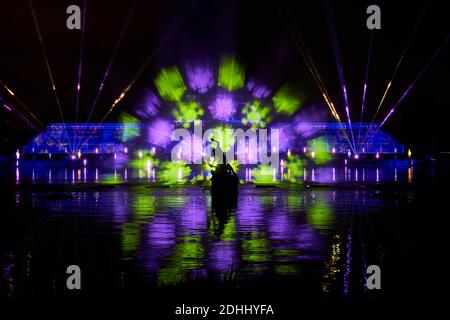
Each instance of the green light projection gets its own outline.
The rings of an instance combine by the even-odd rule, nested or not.
[[[292,154],[290,154],[284,164],[285,171],[283,176],[284,180],[289,181],[295,183],[295,182],[299,182],[301,178],[303,175],[303,166],[304,168],[303,160],[301,160],[299,156]]]
[[[211,136],[212,137],[217,141],[219,142],[221,149],[225,152],[226,152],[232,147],[233,147],[235,142],[234,129],[230,126],[222,125],[224,126],[219,126],[215,127],[213,132]]]
[[[143,149],[144,150],[139,150],[135,152],[135,157],[130,162],[130,167],[137,169],[146,169],[156,167],[158,167],[159,163],[159,161],[153,153]]]
[[[302,91],[296,90],[288,84],[284,84],[286,85],[282,86],[272,99],[274,103],[274,107],[277,112],[281,114],[289,115],[293,115],[303,104],[306,100],[306,96]]]
[[[219,70],[219,74],[218,85],[223,88],[227,89],[228,91],[232,91],[243,87],[245,79],[245,69],[237,60],[237,59],[231,56],[226,56],[222,58]]]
[[[252,171],[253,183],[257,185],[278,184],[278,182],[274,181],[273,176],[273,168],[269,165],[259,165],[258,167],[253,169]]]
[[[186,87],[179,71],[175,66],[170,68],[163,68],[158,75],[154,81],[156,86],[159,93],[162,98],[168,101],[180,101],[186,90]]]
[[[191,121],[200,120],[200,117],[204,114],[204,110],[196,101],[192,100],[191,101],[184,103],[185,102],[180,102],[176,105],[179,106],[171,112],[177,121],[188,121],[184,123],[183,122],[183,127],[187,129],[191,127]]]
[[[114,185],[123,183],[123,180],[121,176],[117,174],[104,174],[100,179],[99,184],[106,185]]]
[[[186,165],[184,161],[178,160],[179,161],[166,162],[162,163],[159,173],[159,179],[163,184],[168,185],[181,184],[186,182],[187,178],[191,172],[191,168]]]
[[[241,122],[245,125],[252,124],[252,128],[265,127],[272,119],[270,115],[270,110],[271,110],[270,106],[261,107],[261,101],[255,99],[252,103],[248,103],[243,107],[242,112],[243,117]]]
[[[332,155],[328,150],[328,145],[326,139],[323,137],[319,137],[308,141],[308,145],[310,150],[310,155],[313,159],[314,162],[319,165],[324,164],[325,164],[331,160],[332,160]]]
[[[122,134],[122,141],[126,142],[136,137],[140,137],[140,129],[137,125],[137,127],[125,126],[123,131]],[[122,112],[119,117],[119,121],[124,124],[138,124],[140,121],[136,118],[125,112]]]

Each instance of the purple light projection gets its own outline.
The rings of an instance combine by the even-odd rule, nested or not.
[[[296,124],[294,129],[296,133],[300,135],[305,138],[313,137],[316,133],[316,129],[311,129],[311,124],[324,122],[326,119],[326,114],[323,110],[323,108],[319,108],[314,106],[309,107],[309,108],[302,111],[295,117],[294,122]]]
[[[173,125],[168,121],[161,119],[155,119],[150,125],[148,129],[148,141],[153,144],[158,146],[165,147],[171,142],[171,136],[173,129]]]
[[[189,86],[193,90],[203,94],[207,92],[214,84],[214,77],[213,73],[210,68],[206,67],[198,66],[194,66],[188,65],[186,68],[186,74]]]
[[[159,98],[151,91],[150,90],[146,90],[142,98],[141,102],[137,104],[135,109],[136,115],[137,115],[143,119],[149,118],[156,115],[161,102]]]
[[[229,120],[229,118],[233,116],[236,111],[235,103],[234,102],[231,96],[227,95],[218,95],[215,100],[209,107],[209,109],[213,118],[218,120],[225,121]]]
[[[278,126],[273,127],[279,130],[279,151],[285,152],[289,149],[292,148],[292,144],[296,138],[295,135],[294,129],[290,125],[286,125],[282,126],[278,125]]]
[[[271,93],[270,89],[263,85],[259,84],[253,80],[250,80],[247,85],[247,88],[255,98],[260,99],[269,97]]]

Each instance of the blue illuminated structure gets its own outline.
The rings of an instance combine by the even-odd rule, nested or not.
[[[369,154],[383,153],[384,154],[400,154],[404,152],[404,146],[397,141],[392,135],[380,129],[378,124],[364,123],[352,123],[352,130],[355,136],[355,145],[357,152]],[[296,128],[301,131],[308,132],[314,132],[314,137],[325,137],[329,153],[335,148],[335,153],[346,153],[351,150],[349,142],[351,138],[351,132],[347,123],[317,123],[313,124],[297,124]]]
[[[48,126],[46,130],[35,137],[23,149],[24,154],[64,154],[73,155],[79,151],[83,154],[111,154],[122,151],[127,148],[126,133],[139,131],[146,124],[130,123],[113,123],[93,124],[89,123],[69,124],[56,123]],[[398,143],[392,135],[382,130],[377,130],[378,124],[360,123],[354,123],[352,126],[353,132],[359,132],[360,139],[356,143],[356,150],[362,153],[373,154],[377,153],[390,154],[404,153],[404,146]],[[327,146],[329,152],[345,154],[351,151],[346,135],[350,136],[349,125],[342,123],[313,123],[303,124],[296,123],[295,127],[301,131],[314,132],[314,138],[321,137],[325,138]],[[300,133],[293,143],[293,149],[298,149],[308,141]],[[234,121],[233,126],[245,127],[239,122]],[[284,124],[281,126],[289,126],[293,124]]]
[[[115,152],[122,151],[126,147],[125,142],[126,131],[132,130],[136,131],[140,129],[140,124],[136,123],[123,124],[121,123],[113,123],[93,124],[89,123],[69,124],[56,123],[48,125],[46,131],[42,132],[32,139],[28,145],[24,146],[23,150],[24,154],[44,154],[48,153],[55,154],[74,154],[79,151],[83,154],[111,154]]]

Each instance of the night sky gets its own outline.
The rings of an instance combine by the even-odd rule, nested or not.
[[[245,64],[247,75],[259,79],[275,91],[288,80],[309,94],[305,108],[328,112],[328,122],[332,119],[317,87],[296,47],[279,8],[286,5],[306,43],[341,117],[345,119],[342,96],[323,1],[204,1],[150,1],[138,0],[110,73],[107,83],[92,117],[92,121],[99,121],[120,93],[148,57],[155,56],[149,66],[139,78],[129,93],[106,120],[115,122],[120,111],[129,111],[146,89],[154,90],[153,78],[161,68],[176,65],[182,69],[187,62],[207,62],[217,66],[222,54],[234,54]],[[369,74],[365,121],[370,120],[407,42],[422,11],[423,16],[377,120],[382,119],[448,35],[448,14],[443,1],[375,1],[331,1],[345,78],[354,122],[359,121],[362,90],[370,33],[374,32],[372,57]],[[61,121],[34,26],[28,1],[14,1],[0,0],[0,77],[33,112],[46,124]],[[449,50],[447,46],[420,79],[385,127],[403,143],[420,151],[450,151],[447,128],[449,100]],[[75,116],[77,72],[80,46],[80,31],[66,29],[66,8],[73,4],[83,5],[80,0],[35,0],[34,4],[66,122],[74,122]],[[87,10],[84,58],[80,102],[79,121],[86,121],[88,114],[132,1],[117,1],[89,0]],[[37,133],[1,107],[1,150],[13,148]],[[366,27],[366,7],[371,4],[379,4],[382,14],[382,30],[369,31]],[[0,96],[20,110],[20,105],[1,87]]]

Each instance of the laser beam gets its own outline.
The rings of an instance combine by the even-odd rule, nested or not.
[[[187,16],[198,1],[199,0],[194,0],[189,3],[186,8],[182,16],[168,33],[164,37],[156,48],[142,65],[138,71],[132,79],[119,95],[114,101],[111,106],[106,113],[101,119],[97,126],[104,122],[109,115],[120,102],[126,95],[137,80],[148,67],[154,58],[165,45],[166,43],[181,23],[184,17]],[[92,135],[91,133],[82,145],[86,144]]]
[[[56,101],[60,116],[64,126],[66,135],[68,142],[70,150],[72,148],[71,147],[68,135],[65,121],[61,106],[57,92],[54,79],[51,70],[46,51],[43,40],[38,21],[36,13],[33,6],[32,0],[29,0],[29,4],[31,11],[35,28],[38,38],[43,56],[44,56],[45,63],[50,80],[52,88]]]
[[[83,56],[84,46],[85,32],[86,18],[87,4],[87,0],[84,0],[83,3],[82,21],[81,30],[81,34],[80,47],[79,58],[78,71],[76,91],[76,105],[75,120],[75,124],[79,123],[78,122],[78,116],[80,96],[81,82],[82,72]],[[76,144],[77,134],[77,130],[75,130],[74,139],[73,145],[75,146]]]
[[[26,110],[39,125],[43,128],[45,128],[45,126],[37,117],[17,96],[1,79],[0,82],[0,83],[11,96]]]
[[[360,137],[363,120],[364,111],[366,94],[367,90],[367,85],[369,72],[371,57],[373,40],[374,32],[372,31],[370,35],[368,52],[366,66],[364,80],[362,99],[361,107],[360,122],[359,131],[358,129],[357,143],[360,148],[361,149],[361,144]],[[358,152],[361,151],[361,150],[358,150]]]
[[[353,144],[352,150],[356,153],[356,148],[354,136],[352,127],[350,111],[350,107],[348,99],[343,70],[338,41],[336,33],[334,20],[330,3],[328,1],[324,0],[325,8],[327,16],[328,23],[328,27],[331,39],[334,52],[336,65],[341,86],[343,92],[344,104],[352,140]]]
[[[439,54],[443,50],[447,44],[450,37],[448,34],[447,36],[439,47],[430,58],[424,66],[420,71],[416,77],[407,88],[403,93],[399,99],[391,108],[389,112],[380,124],[373,133],[371,137],[367,141],[365,144],[369,143],[372,138],[376,134],[392,115],[409,93],[416,83],[422,76]]]

